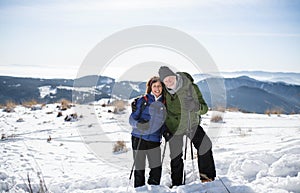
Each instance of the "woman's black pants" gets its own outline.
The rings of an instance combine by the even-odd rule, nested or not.
[[[136,137],[132,136],[132,142],[133,156],[135,164],[134,177],[134,187],[137,187],[145,185],[145,171],[146,157],[148,160],[150,170],[148,180],[148,184],[153,185],[159,185],[160,183],[162,167],[161,160],[161,155],[160,142],[153,142],[144,140],[138,137]]]

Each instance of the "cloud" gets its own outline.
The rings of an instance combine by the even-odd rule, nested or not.
[[[39,65],[35,65],[15,64],[11,64],[7,65],[0,65],[1,70],[0,75],[23,77],[48,78],[75,78],[77,73],[78,67],[59,66]]]
[[[14,1],[5,1],[0,3],[2,9],[8,9],[12,8],[14,9],[18,8],[27,9],[41,9],[41,8],[49,10],[79,11],[129,11],[151,9],[165,9],[180,8],[180,9],[188,7],[205,7],[218,6],[253,5],[262,4],[257,0],[246,0],[242,1],[236,0],[225,1],[221,0],[184,0],[186,1],[178,0],[154,0],[150,1],[132,0],[113,0],[115,1],[107,0],[96,0],[84,1],[80,0],[66,1],[57,0],[49,1],[34,1],[36,0],[26,1],[16,0]]]
[[[194,34],[200,35],[217,36],[222,36],[226,37],[231,36],[236,37],[240,36],[249,37],[282,37],[300,37],[300,33],[254,33],[249,32],[239,33],[224,33],[206,32],[195,32]]]

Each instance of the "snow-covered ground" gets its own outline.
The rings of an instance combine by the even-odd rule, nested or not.
[[[202,124],[204,128],[213,140],[213,149],[217,172],[217,178],[214,182],[202,184],[193,170],[193,162],[197,171],[197,164],[189,156],[186,165],[187,178],[186,185],[169,189],[170,181],[170,160],[167,152],[164,160],[161,186],[151,186],[147,185],[136,189],[132,188],[133,179],[129,180],[129,175],[133,161],[130,145],[130,128],[128,124],[129,108],[123,113],[113,113],[107,111],[114,107],[103,107],[99,105],[78,105],[62,112],[63,116],[57,117],[59,110],[56,104],[48,104],[41,110],[32,111],[27,108],[20,106],[16,107],[13,113],[0,112],[0,192],[30,192],[30,186],[33,192],[51,192],[55,193],[70,192],[98,193],[103,192],[109,193],[130,192],[151,192],[155,193],[172,192],[227,193],[226,186],[231,193],[277,193],[300,192],[300,115],[272,115],[246,114],[238,112],[226,112],[223,116],[223,123],[211,123],[210,120],[215,112],[210,112],[203,117]],[[113,153],[112,150],[114,145],[117,140],[125,140],[128,152]],[[69,122],[64,120],[65,116],[75,112],[78,116],[78,120]],[[165,144],[163,140],[162,149]]]

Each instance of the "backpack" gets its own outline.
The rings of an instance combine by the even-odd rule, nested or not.
[[[192,84],[194,81],[194,80],[192,76],[190,74],[186,72],[179,72],[179,74],[183,75],[188,78],[191,82]]]
[[[193,78],[189,73],[185,72],[180,72],[178,73],[184,76],[191,81],[191,84],[189,86],[188,96],[192,96],[192,84],[194,83],[194,79]],[[198,114],[199,118],[199,125],[201,122],[202,118],[200,112],[195,112]]]

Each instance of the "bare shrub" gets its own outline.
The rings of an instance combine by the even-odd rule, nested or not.
[[[265,111],[265,114],[269,116],[271,115],[271,111],[269,109]]]
[[[29,173],[27,173],[27,191],[30,193],[38,192],[39,193],[47,193],[49,192],[46,186],[43,176],[41,176],[41,172],[37,172],[37,175],[39,179],[39,185],[34,183],[35,184],[32,184],[31,179],[29,175]]]
[[[236,107],[231,107],[227,109],[229,112],[239,112],[239,109]]]
[[[113,111],[114,115],[115,114],[119,112],[120,112],[118,108],[116,106]]]
[[[223,122],[223,117],[220,115],[213,115],[210,120],[212,122],[218,123]]]
[[[114,143],[113,151],[114,153],[127,152],[128,150],[127,146],[126,148],[126,143],[123,141],[117,141],[115,145]]]
[[[60,102],[61,106],[59,107],[61,111],[62,110],[66,110],[72,107],[73,106],[71,102],[69,100],[65,99],[61,99]]]
[[[266,114],[270,116],[271,114],[278,115],[279,115],[283,113],[283,109],[279,108],[275,108],[271,109],[267,109],[265,112],[265,114]]]
[[[221,112],[225,112],[226,108],[225,110],[225,107],[217,106],[215,107],[213,107],[212,110],[215,111]]]
[[[33,100],[27,101],[22,102],[22,106],[27,107],[25,108],[29,108],[33,107],[33,106],[38,104],[38,103],[35,99],[31,99]]]
[[[8,113],[13,112],[14,112],[14,107],[15,109],[16,105],[13,101],[9,100],[11,101],[7,101],[3,110],[3,111]]]
[[[125,101],[121,100],[115,100],[112,104],[115,108],[114,109],[114,113],[117,113],[125,110],[126,108],[127,103]]]

